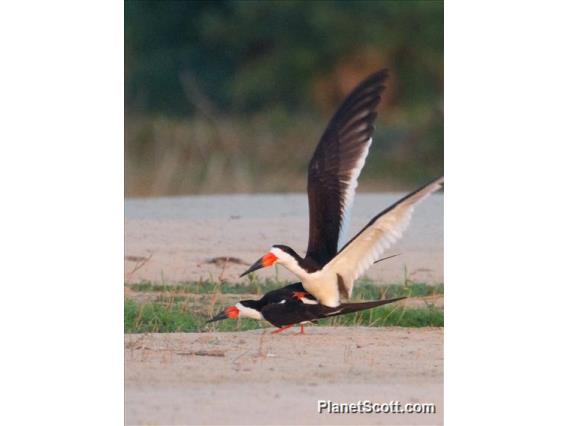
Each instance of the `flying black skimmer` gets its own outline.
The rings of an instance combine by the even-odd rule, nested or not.
[[[321,304],[312,295],[305,291],[302,283],[295,283],[267,293],[259,300],[243,300],[232,306],[226,308],[207,323],[232,318],[249,318],[267,321],[278,328],[273,334],[281,332],[299,323],[301,328],[300,334],[304,334],[304,324],[331,317],[360,311],[395,302],[406,298],[404,297],[355,303],[346,303],[332,308]]]
[[[351,240],[343,244],[348,229],[351,209],[359,176],[372,143],[373,123],[377,115],[376,108],[380,101],[388,71],[384,69],[371,75],[355,88],[334,114],[314,152],[308,168],[309,240],[306,255],[302,257],[287,245],[273,245],[269,251],[240,276],[241,277],[253,271],[276,264],[281,264],[299,278],[304,288],[326,307],[336,308],[341,305],[341,297],[349,298],[352,293],[354,282],[400,237],[409,224],[415,205],[443,187],[443,177],[436,179],[404,197],[377,215]]]

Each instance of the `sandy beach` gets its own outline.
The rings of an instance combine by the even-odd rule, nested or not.
[[[125,335],[125,424],[187,424],[198,425],[231,424],[237,425],[268,424],[384,425],[426,425],[441,424],[443,416],[443,328],[353,328],[309,327],[306,335],[296,335],[292,332],[275,335],[263,330],[234,333],[193,333]],[[436,414],[317,414],[317,400],[345,403],[369,400],[374,403],[434,403]]]
[[[307,245],[308,225],[308,208],[306,194],[263,195],[225,195],[138,199],[127,199],[125,203],[125,280],[130,283],[145,280],[156,282],[177,282],[204,279],[238,281],[239,274],[268,250],[273,243],[287,244],[303,255]],[[416,282],[443,283],[443,194],[435,194],[416,207],[411,224],[400,241],[384,255],[401,253],[399,257],[377,264],[367,272],[367,276],[379,283],[400,283],[406,275]],[[404,195],[389,193],[357,193],[353,210],[349,237],[353,235],[375,215]],[[280,279],[294,279],[284,268],[270,268],[257,274],[262,277],[274,277],[276,273]],[[220,260],[227,257],[235,258],[231,263]],[[208,263],[217,257],[217,262]]]
[[[225,424],[345,424],[356,425],[399,424],[441,424],[443,413],[443,328],[370,328],[360,327],[338,328],[316,326],[307,328],[307,335],[296,336],[294,331],[272,336],[267,329],[235,333],[130,334],[125,336],[125,398],[126,424],[189,424],[202,425]],[[307,201],[304,194],[285,195],[227,195],[125,200],[125,279],[127,283],[146,281],[171,283],[203,279],[238,281],[238,275],[251,263],[266,252],[273,243],[285,243],[302,253],[307,245],[308,225]],[[436,194],[416,208],[411,225],[401,240],[384,255],[401,254],[372,268],[366,275],[379,283],[398,283],[406,277],[418,282],[443,283],[443,195]],[[317,400],[345,403],[369,400],[373,403],[434,403],[436,414],[317,414]],[[357,194],[352,216],[350,237],[374,216],[404,194],[367,194]],[[261,271],[260,276],[292,280],[293,276],[282,268]]]

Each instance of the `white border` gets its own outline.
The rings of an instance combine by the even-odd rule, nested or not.
[[[2,326],[1,374],[3,394],[0,424],[123,424],[123,60],[123,5],[115,2],[39,2],[4,2],[0,10],[1,76],[0,80],[1,116],[0,180],[2,187],[1,229],[2,299],[0,322]]]
[[[452,2],[445,3],[445,249],[446,281],[445,314],[445,411],[448,424],[470,425],[491,424],[566,424],[565,385],[568,360],[566,339],[567,283],[565,272],[568,210],[566,199],[568,140],[566,129],[568,90],[566,7],[560,2]]]

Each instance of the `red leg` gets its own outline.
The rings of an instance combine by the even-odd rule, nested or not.
[[[275,334],[280,333],[285,330],[293,326],[291,325],[287,325],[285,326],[284,326],[278,329],[271,332],[271,334]]]
[[[294,334],[294,336],[298,336],[302,334],[306,334],[304,332],[304,324],[300,324],[300,331]]]

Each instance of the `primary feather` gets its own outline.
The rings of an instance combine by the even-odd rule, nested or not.
[[[308,168],[308,191],[310,218],[309,240],[306,258],[322,267],[333,258],[343,243],[349,226],[350,213],[360,173],[363,167],[371,145],[374,128],[373,123],[377,115],[376,108],[380,101],[385,82],[388,76],[387,70],[383,69],[371,75],[352,91],[333,116],[316,148]]]

